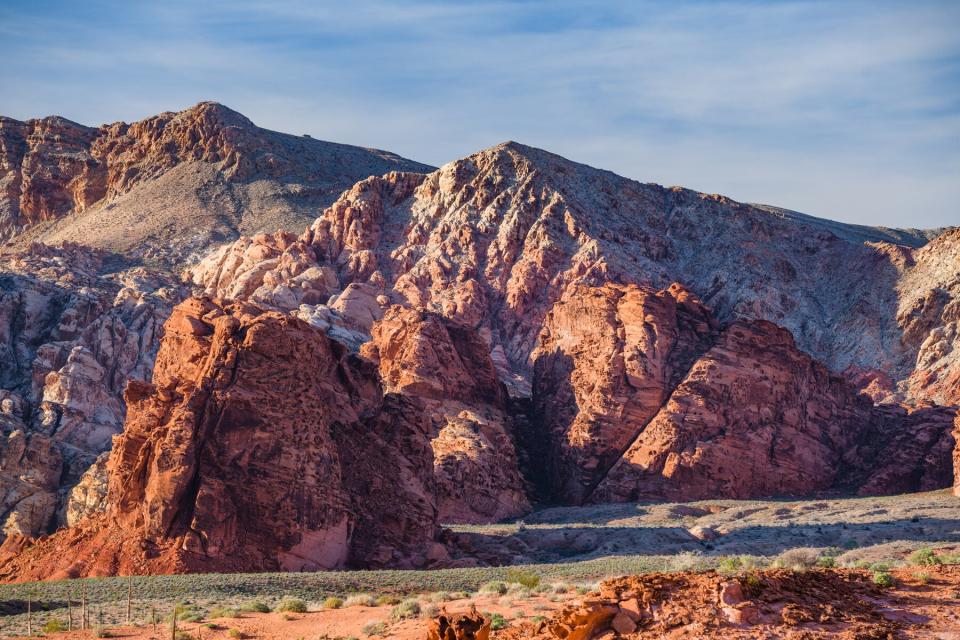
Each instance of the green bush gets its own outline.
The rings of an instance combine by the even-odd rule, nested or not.
[[[491,622],[491,630],[499,630],[504,628],[507,626],[507,622],[503,615],[499,613],[495,613],[489,616]]]
[[[234,640],[240,640],[243,636],[242,632],[235,628],[231,628],[228,632],[228,636]]]
[[[55,618],[47,620],[43,627],[43,633],[53,633],[62,632],[67,630],[67,625],[60,620]]]
[[[284,598],[278,605],[277,610],[282,612],[301,613],[307,613],[307,604],[303,600],[294,598]]]
[[[394,607],[391,616],[394,620],[402,620],[419,616],[421,612],[421,607],[418,600],[412,598],[404,600]]]
[[[873,575],[873,583],[881,587],[888,588],[894,586],[894,581],[893,577],[890,573],[883,571],[875,571]]]
[[[325,599],[322,606],[326,609],[338,609],[342,607],[344,603],[343,599],[338,597],[332,596]]]
[[[833,568],[836,566],[836,562],[835,557],[829,556],[821,556],[817,562],[817,566],[823,568]]]
[[[724,556],[718,559],[717,567],[717,571],[722,574],[729,575],[739,573],[743,568],[743,562],[739,556]]]
[[[921,548],[910,554],[909,559],[910,564],[918,566],[932,566],[944,564],[943,563],[942,559],[930,548]]]
[[[218,607],[210,610],[208,617],[213,619],[220,618],[236,618],[240,617],[239,613],[236,609]]]
[[[376,598],[376,606],[391,606],[399,604],[403,600],[399,597],[394,595],[382,595]]]

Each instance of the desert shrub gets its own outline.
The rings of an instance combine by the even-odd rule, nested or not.
[[[434,618],[438,616],[440,612],[440,608],[435,604],[431,604],[424,605],[421,612],[422,617],[427,618]]]
[[[790,549],[783,552],[775,559],[774,564],[776,566],[796,570],[805,570],[814,567],[817,563],[821,556],[819,550],[811,548],[799,547],[801,548]]]
[[[103,625],[95,625],[93,628],[94,637],[99,638],[108,638],[113,637],[109,628]]]
[[[750,572],[744,576],[741,583],[747,596],[753,598],[759,596],[762,591],[762,582],[756,572]]]
[[[894,582],[893,576],[889,573],[884,571],[875,571],[872,578],[874,583],[875,584],[881,587],[888,588],[893,586]]]
[[[933,566],[943,564],[943,562],[939,556],[930,548],[921,548],[910,554],[909,561],[911,565],[920,566]]]
[[[553,590],[552,588],[553,593],[558,594],[564,594],[569,592],[573,589],[572,586],[566,583],[558,583],[553,585]]]
[[[355,594],[347,598],[344,602],[344,607],[360,606],[373,607],[377,605],[376,598],[369,594]]]
[[[341,608],[344,604],[344,600],[338,597],[332,596],[325,599],[322,606],[326,609],[337,609]]]
[[[889,572],[891,566],[889,562],[874,562],[869,565],[868,569],[876,573]]]
[[[268,613],[271,611],[271,607],[261,600],[253,600],[243,604],[240,608],[240,611],[262,613]]]
[[[60,620],[54,618],[46,621],[42,629],[44,633],[53,633],[62,632],[67,630],[67,625]]]
[[[194,636],[187,632],[183,631],[178,631],[175,636],[176,640],[195,640]]]
[[[894,578],[888,571],[873,571],[872,581],[877,585],[883,587],[891,587],[894,583]]]
[[[481,593],[488,593],[501,595],[505,595],[509,589],[508,585],[502,581],[490,581],[480,586],[479,591]]]
[[[518,583],[514,583],[509,585],[508,594],[513,595],[520,598],[528,598],[532,594],[532,590],[528,587],[522,585]]]
[[[376,600],[376,606],[391,606],[399,604],[403,600],[397,596],[393,595],[380,595]]]
[[[395,620],[401,620],[416,617],[421,614],[421,607],[419,601],[413,598],[404,600],[394,607],[391,613],[391,617]]]
[[[243,635],[241,631],[235,628],[228,629],[228,636],[234,640],[239,640],[243,638]]]
[[[218,608],[211,609],[208,615],[209,618],[239,618],[239,611],[233,608],[229,608],[217,607]]]
[[[495,613],[488,616],[491,621],[491,630],[499,630],[504,628],[507,626],[507,622],[503,615],[499,613]]]
[[[927,585],[929,582],[931,577],[929,573],[925,572],[920,572],[915,574],[914,573],[914,578],[922,585]]]
[[[221,625],[211,622],[209,622],[202,625],[206,628],[212,630],[220,630],[223,628]]]
[[[703,571],[708,565],[704,557],[700,553],[691,551],[685,551],[675,554],[669,561],[669,569],[673,571]]]
[[[278,611],[296,613],[307,613],[307,604],[303,600],[294,598],[284,598],[279,604],[277,608]]]
[[[817,561],[817,566],[823,568],[834,568],[836,565],[836,561],[835,557],[831,556],[821,556]]]
[[[733,574],[739,572],[741,565],[739,557],[735,556],[723,556],[718,559],[717,564],[717,571],[722,574]]]
[[[363,633],[368,636],[382,636],[386,634],[386,624],[382,622],[369,622],[362,629]]]
[[[516,583],[528,588],[528,589],[532,589],[540,583],[540,576],[532,572],[515,568],[512,568],[507,571],[506,580],[509,582]]]

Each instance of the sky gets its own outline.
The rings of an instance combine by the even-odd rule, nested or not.
[[[269,129],[389,150],[437,166],[510,139],[645,182],[678,185],[860,224],[912,227],[960,226],[960,1],[677,1],[497,0],[471,2],[356,0],[325,2],[265,0],[101,1],[0,0],[0,114],[20,119],[56,114],[89,125],[140,118],[216,99]]]

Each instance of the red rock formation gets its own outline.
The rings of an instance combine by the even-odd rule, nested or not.
[[[753,572],[748,576],[723,576],[713,572],[663,574],[657,573],[619,578],[602,582],[599,592],[566,606],[546,620],[513,624],[497,637],[506,640],[588,640],[592,638],[759,638],[790,637],[800,624],[815,622],[817,630],[829,636],[851,640],[862,638],[892,638],[897,630],[910,626],[911,631],[920,631],[924,624],[918,620],[893,621],[888,616],[891,597],[871,581],[866,573],[846,570],[824,570],[801,572],[780,569]]]
[[[703,355],[589,498],[595,502],[653,499],[686,500],[722,497],[739,498],[809,494],[829,489],[852,489],[864,494],[903,492],[939,488],[948,482],[952,438],[949,433],[955,413],[952,409],[919,409],[911,411],[897,407],[875,407],[842,379],[796,348],[790,333],[767,322],[735,323],[722,332],[715,346]]]
[[[444,612],[429,622],[427,632],[427,640],[488,640],[490,636],[491,621],[487,619],[477,611],[475,605],[466,613],[452,616]]]
[[[521,515],[530,509],[519,470],[513,437],[513,423],[507,411],[506,392],[499,380],[486,343],[471,329],[434,314],[394,306],[373,326],[372,340],[363,346],[362,353],[379,363],[380,375],[387,390],[418,398],[424,403],[432,424],[431,443],[437,482],[439,517],[442,522],[488,522]]]
[[[960,417],[959,415],[955,422],[955,427],[953,433],[955,444],[953,455],[953,460],[954,480],[953,491],[956,496],[960,498]]]
[[[565,501],[579,502],[592,490],[656,413],[695,359],[710,347],[717,327],[706,308],[678,284],[659,292],[639,287],[608,284],[600,287],[573,286],[547,315],[534,355],[533,408],[535,419],[548,431],[543,435],[551,444],[549,478],[550,488]]]
[[[0,571],[6,577],[50,574],[51,553],[68,553],[74,562],[56,573],[77,576],[102,572],[294,570],[349,566],[422,566],[431,552],[436,519],[431,455],[423,407],[415,400],[382,394],[375,368],[302,321],[277,313],[263,313],[250,305],[220,306],[207,300],[190,299],[177,307],[167,324],[152,383],[131,382],[127,390],[128,420],[111,456],[107,514],[41,543],[9,561]]]
[[[915,367],[903,386],[909,396],[949,405],[960,405],[960,228],[946,232],[915,252],[914,257],[915,265],[900,284],[901,298],[896,320],[903,330],[903,342],[917,351]]]

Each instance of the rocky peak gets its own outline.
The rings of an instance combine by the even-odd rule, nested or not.
[[[119,122],[92,129],[56,116],[24,122],[0,118],[0,241],[29,242],[32,238],[48,241],[78,240],[125,254],[128,258],[176,263],[219,242],[237,237],[238,231],[253,232],[305,226],[344,189],[363,178],[393,170],[424,171],[432,168],[383,151],[327,142],[260,129],[241,114],[215,102],[203,102],[181,112],[167,112],[130,124]]]

